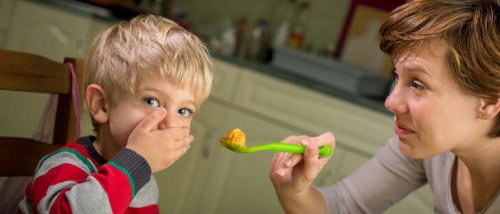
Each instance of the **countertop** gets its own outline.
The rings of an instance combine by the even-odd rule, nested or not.
[[[384,107],[384,103],[383,99],[373,99],[350,93],[334,86],[310,79],[304,77],[284,69],[279,68],[269,64],[265,64],[236,57],[216,52],[211,52],[211,54],[214,58],[249,68],[256,71],[297,84],[328,95],[333,96],[352,103],[377,111],[389,115],[393,115]]]

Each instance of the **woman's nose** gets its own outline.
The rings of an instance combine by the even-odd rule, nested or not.
[[[406,99],[404,95],[404,92],[399,89],[397,84],[386,99],[384,104],[386,108],[390,111],[394,113],[406,113],[408,108],[407,109]]]

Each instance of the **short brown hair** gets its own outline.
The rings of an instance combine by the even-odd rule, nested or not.
[[[500,15],[500,7],[499,0],[412,0],[392,11],[380,30],[381,38],[380,49],[396,58],[405,51],[433,41],[439,41],[444,43],[447,49],[446,60],[454,78],[461,88],[476,97],[498,99],[500,95],[500,48],[499,34],[500,24],[497,20]],[[500,137],[500,115],[497,115],[496,121],[489,135],[491,137]]]

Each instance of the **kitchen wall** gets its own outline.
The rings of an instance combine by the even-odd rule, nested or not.
[[[178,0],[176,6],[176,10],[183,10],[187,12],[189,21],[193,27],[194,31],[214,33],[216,29],[220,29],[225,22],[236,24],[240,18],[245,17],[248,19],[250,24],[255,24],[259,19],[263,18],[269,20],[273,31],[283,21],[281,16],[285,9],[288,0],[254,0],[250,1],[246,0]],[[308,16],[305,23],[305,40],[304,44],[308,46],[313,50],[319,50],[324,48],[330,43],[336,43],[341,33],[347,11],[350,5],[351,0],[310,0],[310,6],[308,10]]]

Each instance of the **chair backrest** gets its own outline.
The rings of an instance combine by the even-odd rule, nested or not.
[[[78,87],[81,87],[82,80],[84,69],[85,60],[68,58],[61,62],[57,62],[38,55],[0,49],[0,90],[6,90],[34,92],[58,95],[54,129],[52,140],[52,144],[46,143],[29,138],[17,137],[5,137],[0,136],[0,176],[29,176],[33,175],[38,161],[45,155],[61,147],[68,142],[76,138],[77,115],[75,113],[74,109],[80,109],[80,106],[75,106],[72,97],[72,78],[71,71],[73,70],[78,83]],[[0,102],[4,105],[8,104],[8,102]],[[38,123],[37,119],[32,122]],[[78,88],[81,94],[82,90]],[[77,103],[81,103],[79,99]]]

